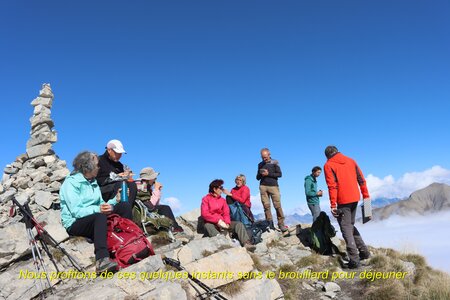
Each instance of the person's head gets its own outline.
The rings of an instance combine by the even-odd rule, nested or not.
[[[335,155],[335,154],[339,152],[338,151],[337,147],[333,145],[329,145],[331,146],[327,146],[324,152],[325,152],[325,157],[326,155],[327,159],[329,159]]]
[[[242,174],[238,174],[240,175],[236,176],[235,181],[237,187],[238,185],[238,187],[246,185],[246,176]]]
[[[150,167],[144,167],[140,172],[140,176],[139,180],[146,183],[151,186],[152,185],[153,185],[157,178],[157,176],[161,173],[154,171],[154,169]]]
[[[312,176],[315,177],[319,177],[322,171],[321,167],[317,166],[315,166],[314,168],[313,166],[311,173],[312,171]]]
[[[222,191],[223,191],[223,187],[224,181],[221,179],[214,179],[209,185],[209,193],[217,195],[221,195]]]
[[[126,153],[121,142],[118,140],[110,140],[107,144],[106,148],[110,159],[111,160],[115,162],[118,162],[120,159],[123,153]]]
[[[73,165],[74,169],[72,173],[73,174],[77,173],[81,173],[86,179],[92,179],[96,177],[98,173],[99,168],[98,165],[98,158],[96,153],[88,151],[83,151],[76,156],[73,161]]]
[[[270,150],[267,148],[263,148],[262,150],[261,148],[261,152],[260,150],[262,160],[266,162],[270,161],[271,157],[270,156]]]

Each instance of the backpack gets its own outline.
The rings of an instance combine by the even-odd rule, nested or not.
[[[269,227],[270,225],[269,221],[265,220],[262,220],[254,222],[248,230],[249,236],[250,236],[250,240],[253,245],[255,245],[261,242],[262,242],[262,234],[267,231],[269,231]]]
[[[242,223],[243,223],[246,228],[250,228],[252,226],[252,222],[251,220],[244,211],[244,210],[241,204],[237,201],[233,201],[233,203],[229,204],[228,204],[230,211],[230,217],[232,221],[238,221]]]
[[[310,229],[311,248],[317,252],[317,253],[322,254],[328,255],[333,253],[333,245],[331,239],[333,237],[336,235],[336,231],[333,225],[331,225],[330,219],[326,213],[322,211],[312,225]]]
[[[133,220],[136,224],[142,228],[146,235],[152,234],[156,233],[160,231],[166,231],[171,233],[171,229],[173,225],[172,220],[166,217],[159,214],[155,211],[150,212],[146,205],[140,200],[136,199],[133,208]]]
[[[124,268],[141,260],[151,255],[156,255],[151,244],[147,239],[141,229],[131,220],[123,218],[116,214],[112,214],[108,216],[107,223],[107,248],[112,259],[117,262],[120,267]]]

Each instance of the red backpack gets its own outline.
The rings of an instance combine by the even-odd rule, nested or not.
[[[124,268],[141,260],[151,255],[155,255],[152,245],[147,239],[141,229],[132,221],[126,218],[123,218],[116,214],[112,214],[108,216],[107,225],[107,247],[112,259],[116,261],[121,268]]]

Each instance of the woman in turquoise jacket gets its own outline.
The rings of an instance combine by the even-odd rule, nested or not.
[[[106,203],[102,198],[100,189],[95,178],[98,172],[98,158],[96,153],[85,151],[78,154],[73,161],[74,170],[66,178],[60,189],[61,215],[62,223],[69,235],[86,237],[92,239],[94,243],[97,273],[107,270],[112,271],[117,269],[117,263],[109,259],[109,253],[107,249],[107,214],[114,213],[126,218],[132,219],[132,213],[130,204],[126,202],[120,202],[120,193],[115,197]]]
[[[322,197],[323,191],[321,190],[317,191],[317,177],[319,177],[322,171],[322,170],[319,166],[315,166],[312,170],[310,175],[306,176],[304,185],[305,189],[305,193],[307,201],[308,206],[311,212],[313,219],[313,223],[319,215],[321,211],[320,206],[320,201],[319,197]]]

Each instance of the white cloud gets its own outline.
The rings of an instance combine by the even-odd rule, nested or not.
[[[264,211],[263,206],[261,200],[260,194],[259,193],[255,196],[250,196],[251,205],[251,210],[253,214],[258,214],[263,212]]]
[[[368,188],[372,199],[384,197],[389,198],[405,198],[415,191],[423,188],[435,182],[450,184],[450,171],[440,166],[432,166],[434,167],[421,172],[414,172],[406,173],[396,180],[391,174],[383,178],[379,178],[371,174],[366,177]]]
[[[450,246],[450,240],[445,238],[448,234],[448,229],[450,226],[450,211],[429,215],[409,217],[393,216],[389,219],[376,222],[370,222],[366,224],[356,224],[365,242],[369,245],[377,247],[389,247],[405,253],[417,253],[425,256],[428,262],[433,267],[450,273],[450,258],[447,253]]]
[[[171,208],[174,214],[176,214],[181,211],[181,207],[182,207],[180,200],[174,197],[169,197],[164,199],[160,202],[163,204],[169,205]]]

